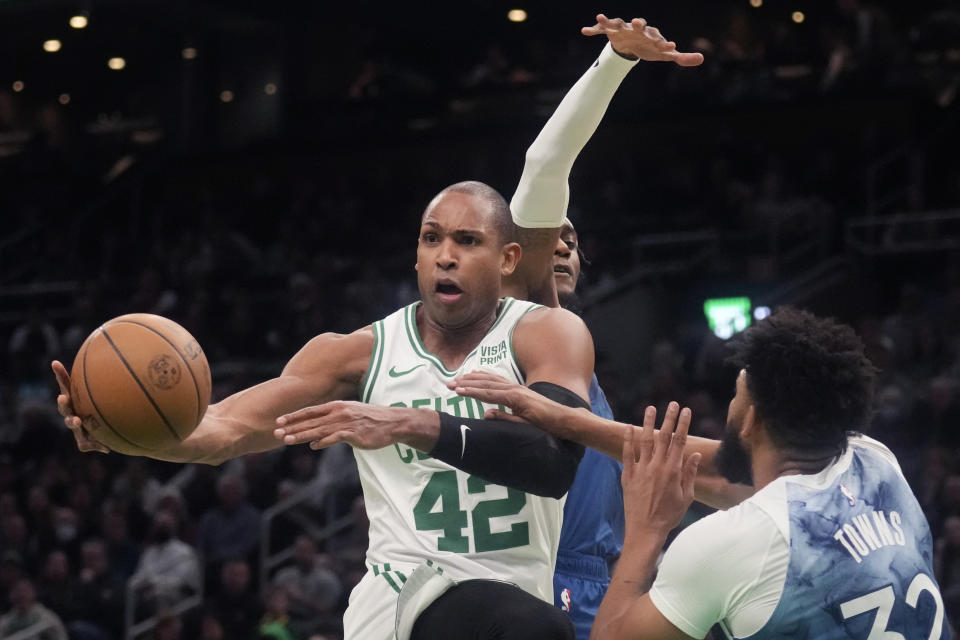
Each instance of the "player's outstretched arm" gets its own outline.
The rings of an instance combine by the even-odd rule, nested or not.
[[[625,517],[625,535],[623,549],[610,585],[598,610],[590,636],[594,640],[622,640],[641,637],[656,640],[680,640],[688,637],[665,618],[654,605],[647,594],[656,566],[656,561],[670,531],[678,525],[693,498],[693,488],[700,457],[698,453],[684,455],[691,415],[689,408],[681,410],[676,403],[670,403],[659,430],[655,430],[656,410],[648,406],[641,430],[628,429],[623,432],[622,449],[623,471],[621,481],[624,495]]]
[[[487,410],[487,416],[494,419],[520,419],[546,430],[561,439],[575,441],[619,460],[624,432],[636,428],[631,425],[602,418],[584,410],[561,405],[497,375],[483,371],[475,371],[455,379],[449,386],[460,395],[472,397],[485,403],[510,407],[512,415],[496,409]],[[702,459],[695,487],[695,500],[712,507],[725,509],[738,504],[753,493],[753,487],[728,482],[719,474],[713,462],[720,441],[692,436],[688,436],[687,446],[690,451],[700,453]]]
[[[560,498],[570,489],[583,449],[575,443],[560,441],[545,430],[509,421],[458,417],[422,408],[383,407],[354,402],[331,402],[282,416],[277,421],[277,435],[287,444],[310,442],[312,448],[321,448],[343,441],[357,448],[376,449],[403,443],[487,481],[518,489],[531,494]],[[586,400],[593,363],[592,341],[582,321],[571,313],[558,309],[543,309],[526,315],[514,329],[514,345],[518,363],[526,373],[528,384],[558,400],[578,406],[590,407]],[[563,351],[553,348],[558,342],[568,346]]]
[[[274,433],[277,416],[308,406],[336,399],[356,397],[358,384],[367,367],[373,343],[373,332],[368,328],[347,335],[323,334],[311,340],[288,362],[280,376],[234,394],[210,406],[196,429],[175,447],[151,453],[152,458],[177,462],[194,462],[217,464],[241,455],[273,449],[284,444]],[[55,361],[52,366],[61,390],[56,403],[66,425],[73,433],[80,451],[100,451],[105,453],[109,450],[90,436],[73,410],[69,394],[70,384],[69,375],[61,363]],[[121,453],[144,455],[142,451],[117,451]]]
[[[568,177],[575,160],[598,126],[616,90],[637,60],[656,61],[671,61],[684,66],[694,66],[703,62],[702,54],[677,52],[675,43],[665,39],[656,28],[648,26],[642,18],[627,22],[620,19],[608,19],[602,14],[597,16],[597,25],[581,29],[584,36],[607,35],[609,42],[595,62],[570,90],[527,151],[521,180],[511,201],[511,209],[520,231],[520,240],[524,253],[516,271],[504,281],[504,294],[552,306],[558,306],[552,271],[552,258],[560,228],[566,215],[569,196]]]

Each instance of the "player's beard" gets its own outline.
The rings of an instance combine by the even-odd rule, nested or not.
[[[580,297],[575,290],[569,293],[560,293],[558,290],[558,298],[560,306],[564,309],[569,311],[581,317],[583,311]]]
[[[719,447],[715,457],[715,464],[719,473],[729,482],[753,485],[751,456],[749,452],[744,446],[739,436],[739,431],[728,423]]]

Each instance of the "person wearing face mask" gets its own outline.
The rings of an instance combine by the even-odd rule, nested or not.
[[[132,579],[138,586],[151,611],[155,611],[164,604],[169,604],[177,600],[185,593],[198,590],[200,583],[200,562],[196,551],[177,537],[177,520],[175,514],[162,509],[154,517],[148,539],[148,544],[144,550]]]

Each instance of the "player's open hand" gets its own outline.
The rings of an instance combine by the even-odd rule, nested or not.
[[[543,428],[559,419],[555,412],[561,406],[529,388],[487,371],[477,370],[455,378],[448,386],[459,395],[473,398],[485,403],[509,407],[512,413],[496,408],[490,408],[485,411],[484,418],[520,422],[527,422]]]
[[[65,425],[70,429],[75,438],[78,449],[83,452],[94,451],[105,453],[109,453],[109,449],[89,436],[88,432],[83,428],[81,418],[76,415],[70,399],[70,376],[62,363],[56,360],[51,363],[60,391],[57,399],[58,412],[63,416]]]
[[[701,454],[695,453],[684,458],[684,450],[692,414],[688,408],[681,409],[675,401],[668,405],[660,430],[655,430],[656,410],[653,406],[646,408],[642,429],[631,428],[624,431],[622,485],[624,493],[626,528],[635,535],[651,534],[664,536],[679,523],[693,499],[695,478]]]
[[[597,14],[597,24],[590,27],[583,27],[581,31],[584,35],[591,36],[605,34],[609,39],[614,50],[622,55],[631,56],[647,61],[670,61],[682,66],[698,66],[704,61],[703,54],[694,52],[686,53],[677,51],[675,42],[667,40],[656,28],[648,25],[643,18],[635,18],[628,22],[618,18],[610,19],[602,14]]]
[[[359,449],[379,449],[398,442],[395,436],[396,428],[408,416],[402,412],[419,411],[392,407],[384,407],[351,401],[334,401],[307,408],[278,417],[274,436],[287,445],[309,442],[312,449],[321,449],[343,441]]]

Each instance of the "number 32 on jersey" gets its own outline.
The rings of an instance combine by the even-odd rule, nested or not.
[[[896,601],[893,587],[889,585],[883,588],[845,602],[840,607],[841,613],[846,620],[870,611],[876,611],[870,633],[865,640],[907,640],[903,634],[886,629]],[[944,603],[936,585],[926,574],[918,573],[913,579],[908,587],[905,599],[907,605],[916,609],[922,592],[926,591],[933,597],[936,608],[933,623],[927,640],[935,640],[941,637],[944,617]]]

